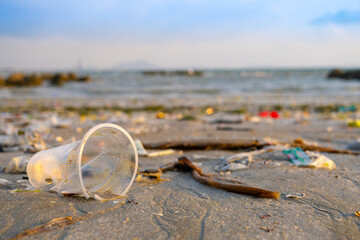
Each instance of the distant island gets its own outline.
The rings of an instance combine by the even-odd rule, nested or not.
[[[330,71],[328,75],[328,78],[335,78],[347,80],[356,79],[360,80],[360,70],[344,70],[338,69],[334,69]]]

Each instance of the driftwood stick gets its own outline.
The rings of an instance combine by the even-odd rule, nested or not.
[[[257,141],[252,141],[248,142],[236,140],[207,140],[199,140],[195,139],[193,140],[176,141],[158,142],[150,142],[148,143],[144,142],[143,144],[146,149],[167,149],[171,148],[171,149],[194,150],[242,150],[254,148],[257,149],[261,149],[269,144],[260,143]]]
[[[250,187],[232,183],[224,183],[219,181],[215,178],[213,178],[205,176],[200,175],[195,169],[192,173],[194,179],[201,183],[208,185],[212,187],[222,189],[231,192],[242,194],[250,195],[258,197],[279,199],[279,198],[281,194],[278,192],[274,192],[258,188]]]
[[[304,150],[305,151],[310,151],[323,152],[341,154],[358,155],[360,154],[360,153],[354,152],[347,150],[342,150],[326,147],[311,145],[306,145],[308,144],[293,142],[295,143],[289,144],[293,147],[298,147]]]
[[[193,164],[187,157],[183,156],[178,158],[178,160],[180,164],[185,165],[190,169],[192,170],[192,174],[195,180],[196,180],[201,183],[208,185],[212,187],[222,189],[231,192],[250,195],[258,197],[279,199],[280,195],[282,195],[278,192],[274,192],[262,189],[246,186],[241,185],[233,183],[224,183],[220,181],[216,178],[211,175],[205,174],[203,173],[202,169],[201,169]]]
[[[211,139],[207,140],[201,139],[199,140],[194,139],[190,140],[177,141],[163,142],[151,142],[143,144],[145,148],[150,149],[169,149],[196,150],[241,150],[256,149],[260,149],[270,145],[267,143],[261,143],[257,141],[253,141],[247,142],[238,140],[230,139],[225,139],[221,140]],[[302,140],[298,139],[288,145],[292,147],[300,147],[305,151],[307,150],[312,151],[333,153],[340,154],[360,155],[360,152],[355,152],[348,150],[336,149],[328,147],[318,146],[305,144]],[[279,142],[280,144],[284,145],[288,144],[283,142]]]

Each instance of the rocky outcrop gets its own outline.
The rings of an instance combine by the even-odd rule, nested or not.
[[[5,86],[6,85],[6,81],[0,76],[0,87]]]
[[[77,78],[77,81],[80,82],[87,82],[91,81],[91,80],[90,76],[83,76],[85,77],[81,77]]]
[[[360,81],[360,70],[349,70],[345,71],[340,69],[335,69],[331,71],[330,71],[327,77],[329,78],[333,78],[346,79],[344,80],[351,79],[359,79]]]
[[[90,76],[84,76],[78,77],[75,72],[63,73],[48,73],[34,74],[35,73],[26,74],[20,72],[13,73],[4,80],[1,76],[0,79],[0,86],[15,87],[26,87],[39,86],[43,85],[43,81],[49,81],[50,85],[55,86],[61,86],[67,82],[71,81],[80,82],[88,82],[91,80]]]
[[[35,74],[29,74],[31,75],[26,75],[24,78],[24,85],[27,86],[41,86],[43,84],[43,80],[39,75]]]
[[[6,86],[22,86],[26,85],[24,83],[25,74],[18,72],[11,74],[6,80]]]
[[[65,85],[63,84],[69,80],[69,79],[68,75],[64,73],[58,73],[53,76],[53,77],[50,81],[51,85],[60,86]]]
[[[77,79],[77,74],[74,72],[69,72],[68,75],[68,80],[71,81],[76,81]]]

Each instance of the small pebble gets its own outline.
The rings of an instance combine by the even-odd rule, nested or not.
[[[206,193],[202,193],[204,194],[201,194],[201,198],[205,199],[209,199],[209,197]]]

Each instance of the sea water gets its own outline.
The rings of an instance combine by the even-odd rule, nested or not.
[[[88,83],[70,82],[61,87],[51,86],[47,83],[40,87],[20,88],[0,88],[0,99],[27,98],[57,98],[61,99],[65,98],[93,99],[95,98],[108,99],[197,99],[234,98],[240,97],[268,101],[272,99],[277,99],[297,101],[302,101],[306,99],[313,101],[323,100],[328,101],[336,99],[354,101],[360,98],[360,80],[349,80],[327,79],[328,69],[242,69],[240,70],[205,70],[201,77],[173,76],[146,76],[140,71],[84,71],[78,74],[89,74],[93,80]]]

